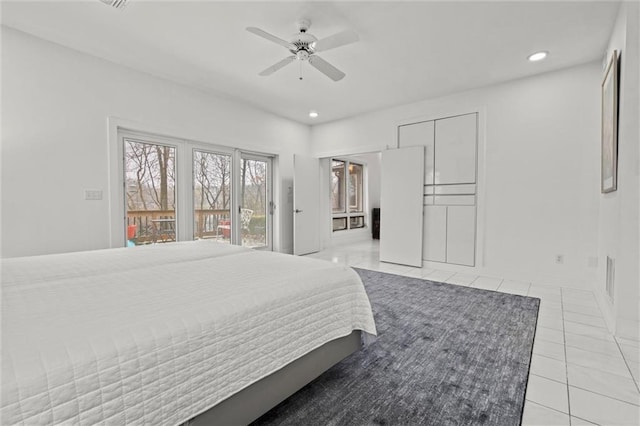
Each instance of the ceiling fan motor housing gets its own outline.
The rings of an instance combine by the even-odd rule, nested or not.
[[[305,32],[302,32],[294,35],[290,40],[290,43],[297,47],[296,51],[291,50],[292,53],[297,55],[299,52],[304,51],[307,53],[313,53],[314,49],[314,44],[318,39],[314,36]]]

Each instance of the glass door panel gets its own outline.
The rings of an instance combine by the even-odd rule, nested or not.
[[[128,247],[139,245],[176,241],[176,210],[175,206],[176,194],[176,147],[149,142],[124,139],[124,155],[126,226],[125,232]]]
[[[262,248],[271,249],[271,216],[272,212],[271,183],[271,158],[265,157],[248,156],[243,155],[240,164],[240,204],[239,212],[241,245],[253,248]]]
[[[214,239],[220,242],[231,243],[233,225],[231,212],[232,180],[231,169],[232,159],[230,155],[194,150],[193,155],[193,190],[194,212],[194,239]]]

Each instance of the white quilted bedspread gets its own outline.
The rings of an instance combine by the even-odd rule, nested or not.
[[[233,394],[327,342],[360,329],[374,336],[376,332],[369,301],[359,277],[353,270],[324,261],[253,250],[205,241],[2,260],[2,425],[17,424],[130,424],[177,425],[204,411]]]

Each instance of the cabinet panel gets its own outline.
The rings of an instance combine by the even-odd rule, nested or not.
[[[433,204],[442,205],[468,205],[472,206],[475,205],[475,195],[435,195]]]
[[[403,125],[398,127],[398,147],[401,148],[413,146],[425,146],[424,179],[424,184],[434,184],[434,121],[427,121],[418,123]]]
[[[475,260],[475,244],[476,206],[447,206],[447,227],[446,250],[446,259],[447,263],[474,266]]]
[[[435,125],[435,151],[434,180],[436,184],[476,183],[476,153],[477,115],[474,113],[465,115],[436,120]]]
[[[446,262],[446,248],[447,226],[447,206],[440,206],[424,205],[423,244],[423,260],[442,262]]]
[[[467,195],[476,193],[476,184],[458,184],[454,185],[439,185],[433,186],[435,195]]]

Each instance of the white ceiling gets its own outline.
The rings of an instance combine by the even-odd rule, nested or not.
[[[617,1],[526,2],[522,1],[421,2],[339,1],[326,2],[240,1],[155,1],[131,0],[124,10],[116,10],[95,0],[73,1],[2,1],[2,24],[120,64],[210,92],[236,98],[273,113],[304,123],[321,123],[382,108],[474,88],[601,59],[604,53],[619,6]],[[255,26],[285,39],[297,32],[295,22],[303,16],[313,21],[309,31],[320,39],[349,28],[361,36],[358,43],[321,53],[322,57],[348,74],[342,81],[333,82],[306,63],[302,63],[303,81],[298,80],[299,65],[294,63],[268,77],[260,77],[257,73],[290,54],[284,48],[245,31],[246,26]],[[538,50],[549,50],[550,56],[540,63],[529,63],[525,57]],[[321,116],[314,120],[306,116],[311,109],[317,110]]]

